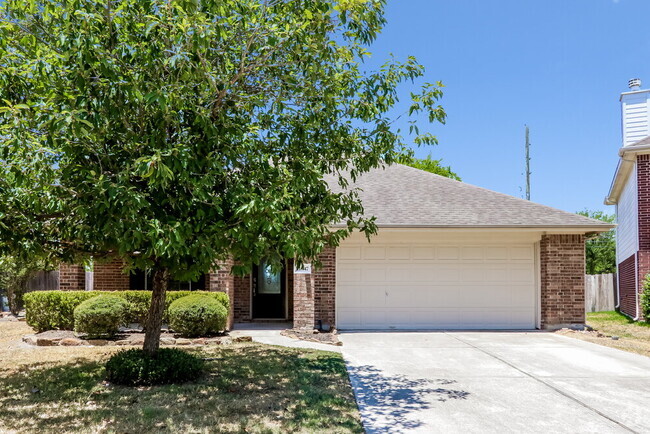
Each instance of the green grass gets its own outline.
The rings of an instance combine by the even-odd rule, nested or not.
[[[614,311],[608,311],[604,312],[587,313],[587,325],[593,328],[594,332],[571,332],[567,335],[574,337],[607,346],[648,356],[650,356],[650,325],[646,322],[636,322],[626,316]],[[612,337],[618,337],[618,339],[612,339]]]
[[[636,327],[645,327],[650,328],[650,323],[645,321],[635,321],[631,318],[618,312],[614,311],[605,311],[603,312],[595,312],[586,314],[588,323],[592,322],[601,325],[605,325],[609,324],[612,325],[616,324],[623,325],[632,325]]]
[[[116,350],[107,348],[39,347],[14,349],[0,338],[0,354],[7,355],[0,367],[0,431],[35,432],[96,432],[100,431],[141,433],[156,432],[243,432],[266,433],[303,432],[363,432],[342,357],[335,353],[276,347],[252,343],[195,349],[198,354],[209,359],[207,372],[198,382],[185,384],[134,388],[105,385],[103,362]],[[2,346],[9,346],[8,354]]]

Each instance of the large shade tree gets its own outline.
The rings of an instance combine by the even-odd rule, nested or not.
[[[424,69],[415,59],[391,60],[375,71],[363,71],[368,47],[384,25],[384,0],[5,0],[0,6],[0,249],[23,255],[37,254],[72,261],[109,256],[121,257],[130,269],[150,269],[153,273],[153,292],[144,347],[149,354],[157,351],[165,293],[169,279],[193,279],[227,257],[237,259],[241,273],[264,257],[276,265],[289,256],[305,261],[357,229],[371,235],[376,229],[372,218],[362,216],[362,206],[355,191],[333,194],[322,179],[326,174],[335,175],[343,186],[368,169],[391,163],[410,143],[431,144],[436,140],[430,133],[419,134],[415,124],[403,136],[392,121],[402,114],[429,122],[444,121],[439,83],[421,83],[402,107],[398,97],[398,85],[423,77]],[[347,227],[334,231],[327,226],[334,221],[347,221]]]

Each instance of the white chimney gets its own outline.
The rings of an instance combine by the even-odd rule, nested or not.
[[[620,99],[622,107],[622,138],[624,147],[631,145],[649,136],[650,136],[650,90],[641,90],[641,80],[637,78],[629,80],[628,84],[630,91],[622,93]]]

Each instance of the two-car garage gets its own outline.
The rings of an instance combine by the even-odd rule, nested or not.
[[[445,234],[430,232],[381,231],[369,244],[364,237],[353,237],[342,244],[337,250],[337,324],[340,329],[533,329],[537,327],[538,292],[537,263],[537,248],[533,235],[517,236],[510,234],[483,236],[479,233],[459,233]]]

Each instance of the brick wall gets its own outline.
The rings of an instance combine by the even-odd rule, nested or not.
[[[294,282],[293,289],[293,327],[296,329],[313,329],[315,324],[315,274],[313,272],[309,274],[298,274],[292,273]]]
[[[637,304],[636,293],[636,266],[635,255],[631,255],[630,257],[621,262],[618,266],[619,291],[620,297],[620,302],[619,306],[621,311],[627,315],[635,317],[637,313],[636,302]]]
[[[643,282],[646,275],[650,273],[650,155],[637,155],[637,183],[638,205],[638,232],[639,250],[637,259],[638,265],[637,294],[634,294],[634,309],[627,307],[625,313],[633,317],[637,315],[638,294],[643,292]]]
[[[231,329],[235,320],[235,304],[236,300],[235,291],[235,281],[236,277],[232,275],[231,270],[234,263],[231,259],[224,261],[220,261],[211,273],[206,274],[206,291],[223,292],[228,295],[230,302],[230,308],[228,320],[228,328]]]
[[[325,250],[319,257],[323,267],[315,271],[315,321],[322,320],[323,324],[335,325],[335,306],[336,284],[336,248],[330,247]]]
[[[544,235],[540,243],[541,275],[541,328],[553,328],[554,326],[585,323],[585,240],[584,235]]]
[[[74,264],[61,264],[59,268],[59,290],[67,291],[80,290],[85,290],[85,271],[83,266]]]
[[[102,291],[106,291],[129,290],[129,275],[124,273],[123,272],[124,264],[122,260],[118,258],[107,261],[100,261],[94,264],[94,274],[93,278],[94,290]]]
[[[251,306],[251,278],[250,274],[245,276],[234,276],[234,292],[235,296],[234,311],[234,317],[236,322],[245,321],[250,321],[252,317]]]

